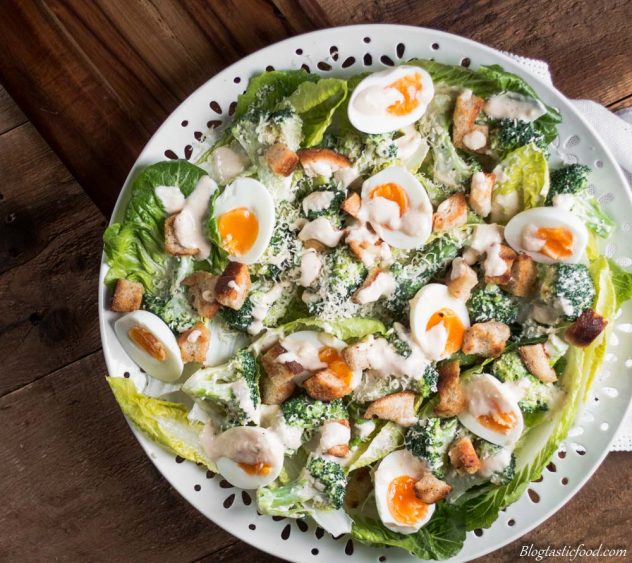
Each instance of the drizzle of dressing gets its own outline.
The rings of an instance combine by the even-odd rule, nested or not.
[[[308,249],[303,252],[301,259],[299,284],[303,287],[309,287],[319,276],[322,266],[322,262],[317,252],[313,249]]]
[[[184,195],[177,186],[159,186],[155,188],[155,193],[167,213],[170,214],[178,212],[183,208],[185,201]]]
[[[182,209],[178,214],[174,222],[174,229],[176,237],[180,245],[186,248],[194,248],[198,249],[197,259],[206,259],[210,255],[211,245],[206,235],[205,222],[204,220],[209,211],[209,202],[212,195],[217,189],[217,184],[208,176],[204,176],[199,181],[194,190],[187,198]]]
[[[330,207],[331,203],[335,196],[334,191],[314,191],[305,197],[302,202],[302,206],[305,214],[307,215],[311,212],[320,212]]]
[[[355,299],[358,304],[365,304],[377,301],[379,299],[384,296],[389,296],[393,294],[397,286],[395,279],[389,272],[380,272],[370,285],[357,291]]]
[[[306,224],[299,233],[299,239],[303,241],[312,239],[332,248],[337,246],[344,233],[342,230],[335,228],[327,218],[323,217],[320,217]]]
[[[504,93],[493,95],[486,103],[484,109],[485,113],[492,119],[500,119],[507,118],[530,122],[534,121],[546,113],[546,109],[543,103],[533,98],[524,96],[514,92],[502,92]]]

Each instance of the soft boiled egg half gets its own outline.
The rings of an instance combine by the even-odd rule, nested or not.
[[[287,336],[279,342],[288,352],[280,356],[276,360],[286,362],[295,361],[305,368],[306,372],[301,379],[309,378],[310,372],[326,369],[331,369],[343,383],[353,389],[360,383],[362,376],[362,370],[352,370],[342,357],[342,351],[346,346],[345,342],[327,333],[314,331],[298,331]]]
[[[269,484],[275,480],[279,475],[283,466],[284,456],[284,447],[276,435],[272,432],[261,427],[248,426],[230,428],[212,439],[209,444],[205,444],[205,448],[210,457],[214,460],[221,475],[234,486],[246,489],[255,489]]]
[[[373,73],[364,79],[357,85],[352,94],[348,106],[348,116],[352,125],[362,132],[373,134],[385,133],[398,130],[419,120],[425,112],[434,95],[434,88],[432,79],[426,71],[418,67],[404,65],[396,68]]]
[[[436,361],[448,357],[461,349],[465,332],[470,326],[469,314],[464,302],[450,295],[446,285],[435,283],[431,283],[420,289],[410,303],[410,322],[412,335],[429,359]]]
[[[424,188],[411,172],[401,166],[393,166],[385,169],[367,179],[363,184],[361,194],[362,202],[359,219],[369,222],[380,238],[392,247],[404,249],[420,248],[431,234],[433,211],[429,198]]]
[[[459,421],[469,430],[478,436],[494,444],[501,446],[516,444],[524,428],[523,417],[517,402],[511,392],[499,381],[491,375],[483,373],[474,376],[463,385],[463,389],[466,400],[466,409],[458,415]]]
[[[127,314],[116,321],[114,325],[114,330],[121,345],[132,360],[151,376],[166,382],[173,382],[181,376],[183,368],[183,363],[178,345],[175,337],[167,325],[157,316],[147,311],[139,310]]]
[[[427,470],[426,464],[414,456],[407,450],[402,449],[391,453],[382,459],[374,475],[374,483],[376,503],[380,519],[387,528],[395,532],[406,534],[411,534],[416,532],[429,521],[434,511],[435,504],[428,505],[417,498],[414,487],[415,483],[420,480],[423,475]]]
[[[247,264],[255,263],[264,253],[270,241],[275,223],[275,210],[273,200],[269,192],[262,183],[252,178],[239,178],[229,185],[216,200],[214,214],[216,219],[222,246],[228,253],[231,260]]]
[[[504,236],[510,246],[518,252],[524,252],[533,258],[537,262],[548,264],[560,262],[577,263],[581,260],[584,254],[588,240],[588,232],[586,227],[580,219],[569,211],[556,207],[539,207],[526,210],[514,216],[505,227]]]

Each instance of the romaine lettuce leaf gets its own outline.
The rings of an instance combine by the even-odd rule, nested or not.
[[[359,445],[357,450],[354,453],[347,468],[347,472],[369,465],[381,459],[404,444],[405,430],[400,426],[393,422],[387,422],[371,439]]]
[[[363,318],[340,319],[332,321],[326,321],[315,318],[304,318],[287,323],[279,328],[282,332],[287,334],[299,330],[313,328],[320,329],[329,333],[344,341],[363,337],[372,334],[381,334],[387,331],[383,323],[375,319]]]
[[[123,378],[107,377],[108,382],[124,414],[142,431],[151,439],[182,457],[197,463],[201,463],[213,471],[217,471],[215,465],[202,448],[199,437],[204,425],[187,419],[187,409],[184,405],[149,397],[139,393],[131,380]]]
[[[625,270],[612,259],[608,259],[609,268],[611,273],[616,299],[616,308],[619,309],[625,301],[632,299],[632,273]]]

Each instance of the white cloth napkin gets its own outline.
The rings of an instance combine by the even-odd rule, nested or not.
[[[572,100],[576,108],[596,131],[610,150],[622,169],[629,185],[632,186],[632,107],[623,109],[614,114],[601,105],[589,100]],[[552,85],[552,79],[547,62],[522,57],[509,53],[504,53],[534,75]],[[611,451],[632,451],[632,410],[622,425],[611,447]]]

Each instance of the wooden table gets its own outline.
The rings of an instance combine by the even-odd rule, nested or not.
[[[271,561],[276,560],[236,540],[189,507],[156,471],[130,433],[103,378],[105,374],[97,323],[97,278],[101,249],[101,234],[123,180],[144,143],[175,106],[215,72],[248,53],[285,37],[323,27],[366,22],[400,22],[451,31],[504,50],[549,61],[556,85],[571,98],[591,98],[614,109],[632,104],[631,34],[632,4],[627,0],[540,0],[454,1],[264,0],[188,1],[130,0],[0,0],[0,79],[6,90],[0,89],[0,540],[0,560],[135,561]],[[595,476],[567,506],[533,532],[487,559],[511,562],[524,544],[629,547],[629,522],[632,499],[631,453],[610,454]]]

